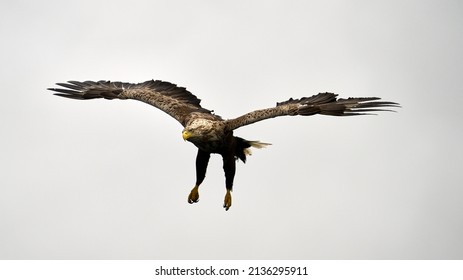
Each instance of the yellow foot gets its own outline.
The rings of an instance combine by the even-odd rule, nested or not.
[[[224,200],[224,204],[223,208],[224,207],[226,211],[228,211],[232,204],[231,190],[227,190]]]
[[[198,192],[199,186],[195,186],[191,191],[188,197],[188,203],[192,204],[193,203],[197,203],[199,200],[199,190]]]

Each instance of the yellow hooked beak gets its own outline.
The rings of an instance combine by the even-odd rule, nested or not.
[[[182,136],[184,140],[185,141],[193,135],[189,132],[185,130],[182,132]]]

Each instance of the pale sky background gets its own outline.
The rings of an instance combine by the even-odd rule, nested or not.
[[[0,2],[0,75],[2,91],[0,106],[0,259],[463,259],[463,112],[463,1],[262,1],[14,1]],[[181,138],[182,127],[165,113],[138,101],[102,100],[76,101],[57,97],[45,89],[57,82],[101,79],[141,82],[150,79],[162,79],[185,87],[203,100],[201,104],[227,119],[253,110],[269,107],[280,101],[330,91],[343,96],[377,96],[401,103],[398,113],[382,113],[377,116],[342,118],[322,116],[277,118],[238,129],[234,134],[250,140],[261,140],[274,144],[263,150],[255,150],[247,164],[238,163],[231,210],[226,213],[222,207],[225,191],[221,157],[216,155],[211,160],[198,205],[187,204],[187,196],[195,181],[195,147]]]

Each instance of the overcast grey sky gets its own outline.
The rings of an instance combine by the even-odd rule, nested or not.
[[[463,5],[461,1],[60,1],[39,1],[1,1],[0,6],[0,63],[2,94],[0,105],[0,259],[463,259],[462,119],[463,89]],[[327,91],[335,92],[343,96],[376,96],[403,104],[398,113],[346,118],[320,116],[277,118],[238,129],[235,134],[244,138],[273,143],[269,148],[254,151],[247,164],[238,164],[231,210],[226,212],[221,208],[225,191],[221,157],[215,155],[211,160],[198,205],[188,205],[187,196],[194,183],[196,147],[180,138],[182,127],[165,113],[140,102],[96,100],[76,101],[53,96],[46,88],[68,80],[97,80],[102,79],[141,82],[150,79],[162,79],[186,87],[201,99],[203,106],[226,118],[236,117],[251,110],[273,106],[277,102]]]

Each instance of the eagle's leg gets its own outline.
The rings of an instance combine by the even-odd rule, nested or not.
[[[222,155],[223,157],[223,167],[225,174],[226,194],[224,200],[224,207],[226,211],[228,211],[232,204],[232,198],[231,194],[233,186],[234,176],[235,176],[236,164],[235,156],[232,154],[228,154],[230,155]]]
[[[199,149],[198,150],[198,151],[196,159],[196,183],[194,187],[191,191],[188,197],[188,203],[195,203],[199,201],[199,192],[198,190],[200,185],[203,181],[205,177],[208,164],[210,157],[210,153],[205,152]]]

